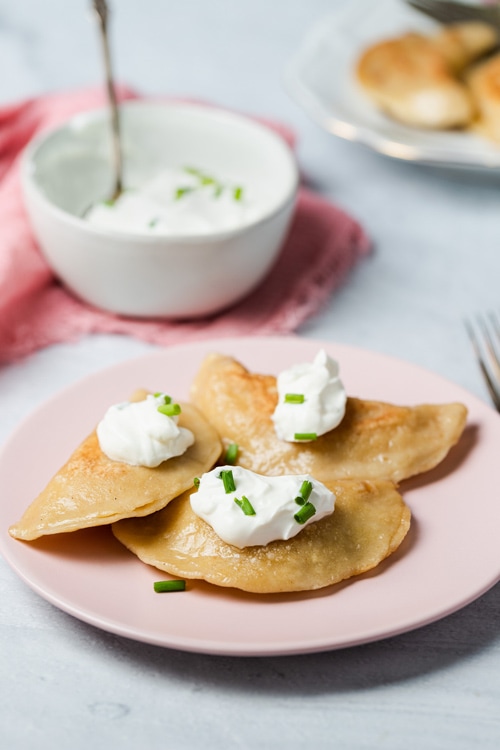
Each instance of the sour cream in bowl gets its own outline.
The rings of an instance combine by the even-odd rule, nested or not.
[[[111,136],[107,109],[81,114],[59,128],[30,142],[23,156],[22,179],[26,207],[35,236],[50,266],[71,292],[94,306],[120,314],[140,317],[193,318],[212,314],[238,301],[258,286],[277,259],[293,214],[298,182],[298,171],[293,154],[283,139],[262,125],[240,115],[199,105],[144,102],[128,102],[120,107],[125,191],[116,203],[109,203],[113,183]]]

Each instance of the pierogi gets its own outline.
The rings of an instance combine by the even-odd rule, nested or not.
[[[135,466],[109,459],[102,451],[95,431],[85,439],[39,495],[27,509],[19,522],[10,527],[9,532],[13,537],[24,540],[32,540],[44,535],[72,531],[87,527],[110,524],[120,519],[132,516],[144,516],[160,509],[192,485],[193,477],[210,469],[220,456],[222,448],[221,442],[215,430],[195,406],[182,402],[179,425],[188,429],[195,435],[195,441],[183,455],[172,458],[156,467]],[[139,400],[146,397],[146,391],[138,391],[131,400]]]
[[[337,427],[309,442],[288,442],[277,437],[272,417],[279,397],[275,376],[251,373],[230,355],[214,354],[205,357],[191,386],[191,403],[182,403],[178,424],[194,433],[195,441],[184,453],[150,469],[109,459],[102,451],[95,431],[81,444],[9,532],[21,541],[103,524],[111,525],[114,536],[143,562],[172,575],[262,594],[320,589],[371,570],[398,549],[410,528],[411,513],[395,486],[397,482],[435,467],[460,438],[468,412],[463,404],[403,406],[348,397],[344,417]],[[193,512],[189,496],[195,492],[193,482],[215,466],[230,443],[239,445],[235,463],[258,474],[272,476],[308,474],[335,494],[334,513],[303,527],[294,538],[239,548],[222,540],[207,522]],[[146,391],[139,391],[131,400],[145,399]]]
[[[478,116],[474,126],[475,131],[500,144],[500,54],[497,53],[472,69],[467,76],[467,82],[477,104]]]
[[[194,489],[186,492],[161,511],[145,518],[131,518],[113,524],[112,530],[116,538],[145,563],[173,575],[191,579],[203,579],[218,586],[238,588],[250,592],[264,594],[310,590],[322,588],[371,570],[397,549],[405,537],[410,525],[410,511],[390,481],[340,480],[327,483],[336,498],[334,513],[308,526],[289,541],[277,540],[266,545],[237,548],[221,540],[210,526],[192,511],[189,498]]]
[[[466,127],[471,124],[476,114],[475,98],[461,76],[463,69],[498,45],[498,36],[496,30],[487,24],[474,22],[445,26],[432,36],[410,32],[398,37],[382,40],[365,49],[357,62],[356,77],[364,92],[381,109],[396,120],[411,126],[437,130]]]
[[[251,373],[233,357],[212,353],[204,359],[192,384],[191,398],[218,432],[225,444],[238,443],[237,464],[263,475],[295,474],[308,473],[323,482],[340,478],[390,479],[396,482],[431,469],[439,463],[458,440],[465,426],[467,411],[464,405],[457,403],[436,405],[400,406],[348,397],[345,416],[339,426],[312,442],[302,443],[285,442],[276,436],[271,417],[277,403],[276,377]]]

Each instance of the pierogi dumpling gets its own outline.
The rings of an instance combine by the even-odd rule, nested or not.
[[[368,479],[386,478],[396,482],[428,470],[437,465],[459,439],[465,425],[467,411],[464,405],[456,403],[438,405],[398,406],[380,402],[348,397],[345,416],[339,426],[312,442],[302,443],[285,442],[277,437],[271,417],[277,404],[276,377],[251,373],[240,363],[228,356],[213,353],[205,358],[192,384],[191,398],[218,432],[225,443],[235,442],[240,446],[236,463],[259,474],[270,475],[309,473],[320,481],[350,477]]]
[[[95,431],[76,449],[67,462],[51,480],[47,486],[28,508],[20,520],[8,529],[11,536],[24,540],[33,540],[43,535],[74,531],[82,528],[113,523],[118,520],[132,516],[142,516],[159,510],[193,484],[193,477],[208,471],[219,458],[222,448],[221,442],[215,430],[195,406],[182,402],[179,426],[187,428],[194,434],[195,440],[183,455],[172,458],[153,468],[131,465],[109,459],[102,451]],[[145,398],[147,392],[134,393],[133,401]]]
[[[171,574],[185,578],[202,579],[219,586],[232,587],[255,593],[272,593],[311,590],[328,586],[372,569],[397,549],[406,535],[410,525],[410,512],[391,481],[340,480],[326,484],[336,497],[334,513],[307,526],[296,536],[287,541],[280,540],[261,546],[252,546],[239,549],[223,541],[208,524],[192,511],[189,498],[194,489],[186,492],[161,511],[145,518],[131,518],[113,524],[112,530],[116,538],[145,563]]]

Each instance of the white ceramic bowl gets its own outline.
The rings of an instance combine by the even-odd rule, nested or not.
[[[90,205],[110,195],[112,186],[111,145],[108,111],[101,110],[79,115],[58,129],[35,139],[26,149],[22,164],[22,181],[26,207],[35,235],[48,262],[62,282],[77,296],[96,306],[119,314],[141,317],[190,318],[211,314],[241,299],[261,282],[277,257],[293,213],[298,181],[298,172],[293,154],[281,138],[260,124],[241,116],[198,105],[131,102],[120,107],[126,184],[135,184],[151,178],[163,169],[194,165],[211,173],[229,175],[240,184],[250,186],[259,200],[260,216],[233,229],[200,235],[166,236],[96,228],[82,217]]]

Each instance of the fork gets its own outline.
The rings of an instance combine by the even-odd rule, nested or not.
[[[478,5],[463,4],[455,0],[406,0],[408,5],[442,23],[447,24],[473,20],[486,22],[494,26],[500,27],[500,2],[495,1]]]
[[[500,413],[500,320],[493,312],[486,315],[477,315],[474,320],[464,320],[465,327],[474,351],[475,356],[492,400],[496,409]]]
[[[106,87],[111,119],[111,130],[114,166],[114,185],[112,194],[110,200],[115,201],[123,191],[122,176],[123,169],[122,160],[122,151],[120,131],[120,122],[110,53],[108,28],[109,24],[109,8],[106,0],[93,0],[93,9],[97,17],[102,51],[103,55]]]

